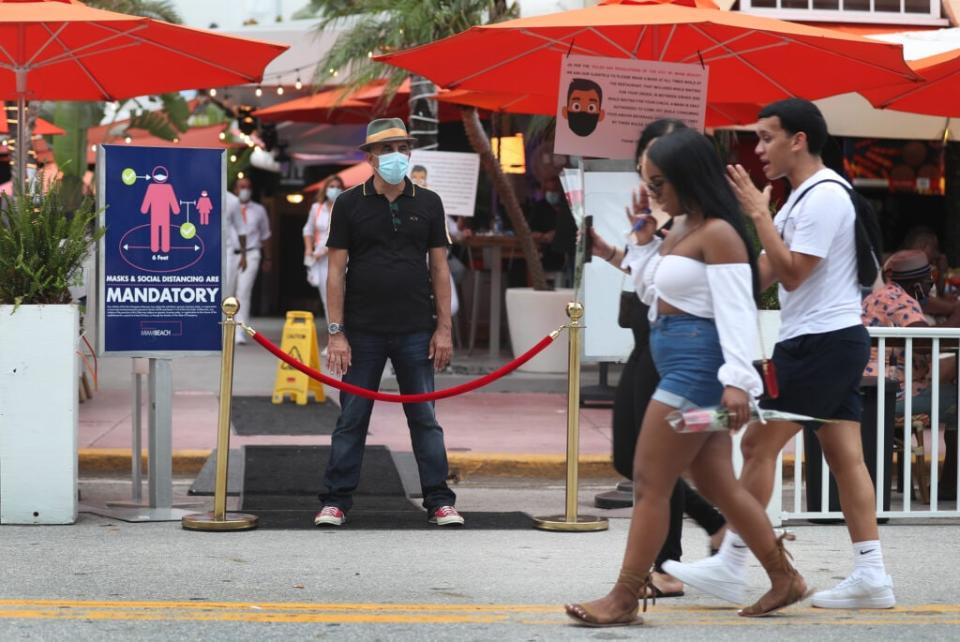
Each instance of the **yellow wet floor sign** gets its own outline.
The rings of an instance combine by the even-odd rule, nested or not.
[[[289,311],[286,316],[281,345],[281,349],[292,357],[315,369],[320,370],[318,343],[313,314],[305,311]],[[322,383],[311,378],[281,360],[278,364],[272,400],[273,404],[280,404],[288,397],[299,405],[305,405],[312,391],[317,402],[325,402],[325,396]]]

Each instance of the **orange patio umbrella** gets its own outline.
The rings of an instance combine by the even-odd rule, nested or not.
[[[343,181],[345,188],[349,188],[364,182],[372,176],[372,168],[368,163],[364,161],[348,167],[334,174]],[[328,176],[321,180],[309,185],[303,189],[303,192],[308,193],[316,191],[320,189],[325,181],[330,177]]]
[[[383,104],[387,80],[376,80],[350,93],[339,87],[323,91],[313,95],[295,99],[281,103],[256,111],[253,115],[263,120],[276,122],[285,121],[308,122],[328,124],[364,124],[376,117],[393,117],[406,118],[409,112],[410,83],[408,79],[399,86],[388,104]],[[444,122],[459,120],[459,112],[441,104],[440,108],[439,119]]]
[[[574,54],[697,64],[709,67],[708,101],[714,103],[766,103],[794,95],[811,99],[918,78],[903,60],[901,46],[825,29],[744,14],[666,4],[633,5],[611,4],[475,27],[454,36],[411,49],[379,56],[378,60],[429,78],[441,87],[517,95],[529,94],[557,97],[563,56]]]
[[[280,103],[256,111],[252,114],[263,121],[272,122],[291,121],[333,124],[351,124],[364,123],[370,120],[370,103],[345,94],[345,89],[338,87]]]
[[[0,0],[0,99],[18,101],[18,122],[23,122],[26,100],[110,100],[208,86],[225,86],[259,81],[266,65],[288,46],[249,40],[205,30],[174,25],[161,21],[91,8],[77,0]],[[23,175],[24,145],[17,140],[18,167]],[[18,139],[24,129],[18,127]]]
[[[65,131],[47,120],[38,117],[36,120],[34,129],[32,130],[33,135],[61,135],[65,134]],[[0,118],[0,134],[5,134],[9,133],[9,126],[5,118]]]
[[[906,83],[860,92],[877,108],[937,116],[950,117],[960,117],[960,51],[952,50],[941,54],[912,61],[909,65],[924,79],[918,83]]]
[[[124,143],[129,136],[130,143],[141,146],[164,147],[191,147],[226,148],[243,147],[241,144],[223,141],[219,137],[224,128],[223,124],[200,127],[193,127],[178,135],[176,142],[152,135],[147,130],[133,129],[124,129],[122,134],[111,134],[123,125],[116,123],[111,124],[98,126],[87,130],[88,145],[87,158],[87,164],[96,162],[96,154],[94,147],[106,143]]]
[[[602,5],[640,5],[663,4],[672,4],[680,6],[695,7],[706,9],[713,9],[720,10],[719,6],[712,0],[602,0],[597,4]]]

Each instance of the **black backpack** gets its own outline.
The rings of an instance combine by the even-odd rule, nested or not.
[[[870,202],[861,194],[837,179],[826,179],[817,182],[807,188],[799,195],[791,209],[796,206],[805,195],[816,186],[825,183],[835,183],[844,188],[851,200],[855,210],[855,242],[857,261],[858,283],[864,287],[872,287],[880,273],[879,258],[882,254],[882,236],[877,216]]]

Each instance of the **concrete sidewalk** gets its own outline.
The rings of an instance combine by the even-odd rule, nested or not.
[[[517,372],[478,391],[437,402],[437,415],[444,430],[452,470],[463,476],[477,474],[563,477],[566,458],[566,375]],[[91,398],[80,405],[80,474],[129,472],[132,440],[132,359],[112,357],[99,360],[98,387]],[[173,362],[173,431],[174,471],[178,474],[196,474],[216,443],[220,357],[179,358]],[[580,415],[581,474],[585,476],[615,476],[611,463],[611,410],[607,408],[582,408]],[[271,396],[278,360],[253,342],[237,346],[234,380],[234,396]],[[398,452],[409,452],[412,446],[400,404],[378,402],[374,407],[368,444],[387,446]],[[452,370],[465,374],[441,374],[436,381],[439,389],[465,383],[511,360],[511,354],[503,353],[500,361],[491,362],[485,350],[477,350],[472,357],[462,350],[455,353]],[[328,445],[331,436],[242,436],[231,434],[231,448],[256,444]],[[283,319],[256,319],[251,325],[279,345]],[[598,383],[598,366],[585,365],[581,384],[588,386]],[[396,392],[396,382],[388,366],[380,389]],[[146,380],[144,376],[143,443],[146,447]],[[339,392],[327,386],[328,403],[336,403]]]

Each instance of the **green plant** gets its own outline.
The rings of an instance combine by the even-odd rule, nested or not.
[[[82,264],[105,230],[95,226],[98,213],[91,197],[82,197],[78,207],[72,210],[65,207],[62,181],[56,180],[50,183],[47,192],[40,194],[31,194],[20,191],[0,197],[0,304],[62,304],[71,302],[69,287],[79,284],[82,277]]]

